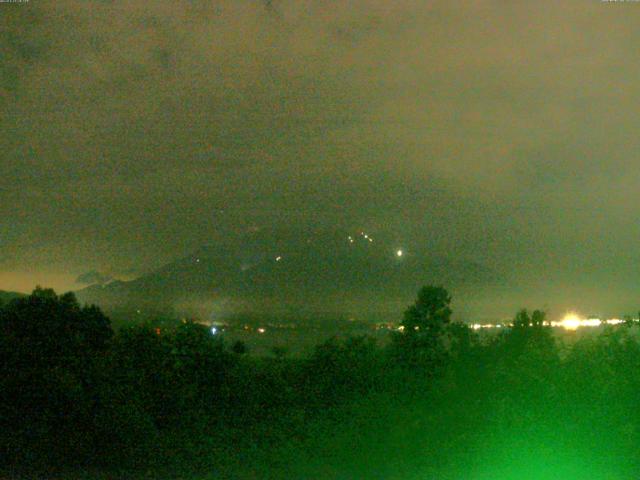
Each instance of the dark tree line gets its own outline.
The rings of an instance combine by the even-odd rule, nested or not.
[[[203,326],[189,321],[162,333],[145,324],[112,331],[108,318],[96,307],[79,305],[73,294],[56,295],[52,290],[36,289],[31,295],[0,306],[0,460],[4,469],[29,469],[46,472],[46,478],[91,478],[95,471],[106,472],[106,478],[145,476],[211,478],[488,478],[627,478],[640,467],[640,415],[637,406],[640,395],[640,345],[633,322],[589,335],[562,338],[545,324],[545,312],[520,310],[511,327],[498,334],[480,335],[463,323],[452,321],[451,296],[443,287],[424,287],[402,317],[401,328],[382,346],[369,336],[327,340],[306,358],[291,357],[281,348],[270,357],[254,357],[241,342],[229,346]],[[557,477],[545,475],[551,464]]]

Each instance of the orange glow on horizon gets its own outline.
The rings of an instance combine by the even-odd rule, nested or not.
[[[24,293],[31,293],[35,287],[39,285],[44,288],[53,288],[57,293],[61,293],[81,288],[82,286],[75,283],[76,275],[60,273],[12,271],[0,271],[0,290]]]

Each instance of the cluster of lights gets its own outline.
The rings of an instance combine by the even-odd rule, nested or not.
[[[548,321],[544,322],[544,326],[550,326],[556,328],[562,328],[566,330],[573,331],[583,327],[597,327],[603,325],[618,325],[624,323],[624,320],[616,318],[604,320],[597,318],[582,318],[575,313],[571,312],[566,315],[561,321]],[[473,330],[501,328],[509,325],[505,324],[483,324],[475,323],[470,325]]]
[[[359,235],[362,239],[370,243],[371,243],[375,242],[371,235],[363,231],[359,233]],[[398,258],[402,258],[405,254],[405,253],[403,249],[399,249],[395,250],[394,255]],[[348,242],[353,245],[356,241],[356,240],[353,235],[349,235],[347,236]]]
[[[581,318],[575,313],[571,312],[564,317],[561,321],[551,322],[548,324],[553,327],[560,327],[569,330],[576,330],[582,327],[597,327],[603,325],[618,325],[624,323],[624,320],[615,318],[606,320],[602,320],[598,318]]]
[[[372,237],[368,234],[364,232],[360,232],[360,234],[359,235],[365,240],[371,243],[374,241]],[[353,236],[350,235],[347,237],[349,242],[350,243],[352,244],[355,243],[355,240]]]
[[[475,324],[471,324],[471,328],[474,330],[484,329],[503,328],[504,324],[483,324],[473,323]]]
[[[265,334],[267,330],[267,328],[263,327],[258,327],[254,329],[252,326],[248,325],[244,324],[246,325],[243,325],[242,329],[247,332],[252,332],[254,331],[260,334]],[[271,324],[266,326],[269,327],[284,329],[294,329],[296,328],[295,324],[276,324],[274,325]]]

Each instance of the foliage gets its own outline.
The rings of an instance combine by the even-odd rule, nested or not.
[[[406,310],[401,326],[408,335],[420,335],[425,334],[429,336],[437,336],[449,324],[452,311],[450,307],[451,297],[447,290],[442,287],[424,286],[418,293],[417,299],[413,305]]]
[[[576,332],[560,334],[546,325],[544,311],[517,311],[512,328],[489,337],[480,337],[465,324],[451,321],[450,295],[442,287],[424,287],[402,321],[406,331],[383,345],[366,336],[328,339],[306,358],[297,358],[281,348],[262,358],[246,354],[246,346],[238,342],[227,349],[221,337],[190,321],[167,329],[145,324],[119,330],[114,336],[107,318],[95,307],[80,307],[73,296],[37,288],[30,297],[13,300],[0,308],[0,459],[7,468],[28,467],[41,471],[66,466],[72,473],[59,478],[99,478],[89,471],[101,471],[101,478],[301,478],[477,478],[587,478],[627,479],[640,469],[640,415],[637,408],[637,394],[640,390],[640,344],[637,325],[630,323],[578,338]]]
[[[448,335],[451,324],[451,318],[452,311],[450,307],[451,297],[447,290],[442,287],[426,286],[419,290],[415,303],[406,310],[400,326],[401,332],[394,335],[393,340],[394,346],[393,355],[398,363],[406,367],[419,371],[424,375],[428,376],[436,372],[445,364],[448,353]],[[453,331],[459,331],[454,326]]]

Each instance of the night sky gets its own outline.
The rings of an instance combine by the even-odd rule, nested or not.
[[[344,236],[367,232],[393,253],[418,251],[480,265],[495,274],[496,283],[471,285],[454,292],[454,303],[472,314],[510,314],[519,306],[542,307],[560,316],[567,309],[614,315],[637,312],[640,307],[640,134],[639,4],[634,2],[485,0],[454,2],[419,0],[249,0],[121,2],[102,1],[33,0],[25,4],[2,4],[0,19],[0,289],[28,291],[37,283],[61,289],[78,288],[77,275],[92,271],[129,279],[189,255],[204,245],[242,243],[248,234],[263,241]]]

